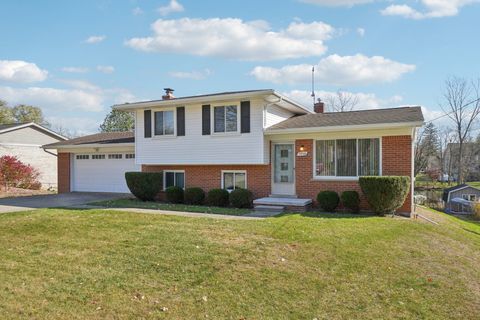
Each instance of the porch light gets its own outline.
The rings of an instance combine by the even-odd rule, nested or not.
[[[305,148],[304,145],[301,145],[299,150],[303,152],[304,150],[305,152]]]

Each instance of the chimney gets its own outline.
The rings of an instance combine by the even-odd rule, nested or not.
[[[324,102],[321,101],[321,99],[318,99],[318,103],[317,101],[314,105],[314,112],[317,113],[324,113]]]
[[[162,96],[162,100],[168,100],[173,99],[175,98],[173,94],[174,90],[175,89],[168,88],[164,88],[165,92],[165,95]]]

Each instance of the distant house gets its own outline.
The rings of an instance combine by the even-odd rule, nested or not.
[[[45,151],[41,145],[67,140],[68,139],[44,127],[34,123],[21,123],[19,124],[8,124],[0,125],[0,156],[8,155],[15,156],[24,163],[29,164],[40,172],[39,180],[42,184],[42,188],[57,187],[57,158],[56,151]]]
[[[471,213],[472,203],[480,201],[480,189],[471,186],[466,184],[462,184],[444,190],[442,198],[445,204],[445,211],[449,213]]]
[[[464,178],[465,176],[466,181],[475,181],[480,180],[480,143],[469,142],[463,144],[463,151],[465,167]],[[445,152],[445,158],[443,172],[450,177],[450,180],[458,178],[459,149],[459,143],[449,143]]]

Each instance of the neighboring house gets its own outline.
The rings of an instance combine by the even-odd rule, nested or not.
[[[476,142],[469,142],[463,144],[463,157],[465,165],[464,168],[464,176],[467,181],[476,181],[480,180],[480,143]],[[445,153],[444,169],[444,174],[448,175],[456,180],[458,177],[459,151],[459,143],[448,143]]]
[[[164,172],[164,186],[201,187],[206,191],[213,188],[223,188],[230,190],[237,188],[249,188],[256,198],[272,196],[286,198],[314,199],[320,190],[334,190],[340,192],[347,190],[359,190],[358,175],[404,175],[413,178],[412,150],[416,129],[423,125],[423,116],[420,107],[410,107],[331,113],[323,113],[323,103],[317,103],[313,111],[272,90],[260,90],[231,92],[175,98],[169,88],[162,100],[149,101],[116,105],[114,109],[133,112],[135,116],[135,142],[128,145],[120,143],[103,144],[99,142],[71,145],[71,141],[44,147],[59,149],[59,192],[97,190],[114,191],[119,189],[117,179],[106,170],[95,168],[109,168],[122,159],[107,156],[116,152],[124,157],[126,153],[134,150],[135,158],[129,170],[160,171]],[[400,210],[409,214],[412,210],[412,192]],[[79,171],[88,176],[86,184],[79,186]],[[361,208],[368,208],[365,198],[361,197]],[[105,159],[91,159],[104,155]],[[118,171],[117,176],[124,178]]]
[[[474,187],[466,184],[463,184],[444,189],[442,199],[445,204],[445,211],[451,213],[471,213],[471,202],[480,202],[480,189]]]
[[[42,148],[43,145],[60,141],[64,141],[68,139],[44,127],[34,123],[21,123],[19,124],[10,124],[0,125],[0,156],[8,155],[15,156],[24,163],[30,165],[40,172],[39,180],[42,184],[42,188],[57,187],[57,158],[56,151],[47,151]]]

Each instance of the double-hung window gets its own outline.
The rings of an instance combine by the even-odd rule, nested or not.
[[[179,187],[183,189],[185,188],[185,173],[184,171],[176,170],[169,170],[171,171],[166,170],[168,171],[164,171],[164,189],[169,188],[167,187],[175,186]]]
[[[214,133],[221,133],[238,132],[238,107],[235,105],[229,105],[227,106],[215,106],[213,109],[213,121]]]
[[[173,136],[175,133],[174,110],[166,110],[162,111],[158,111],[154,112],[154,132],[155,136]]]
[[[246,189],[247,188],[246,181],[246,171],[222,171],[222,188],[225,189],[230,192],[238,188]]]
[[[380,138],[370,138],[368,139],[348,139],[326,140],[316,140],[315,168],[315,176],[320,177],[347,177],[370,176],[380,175]]]

